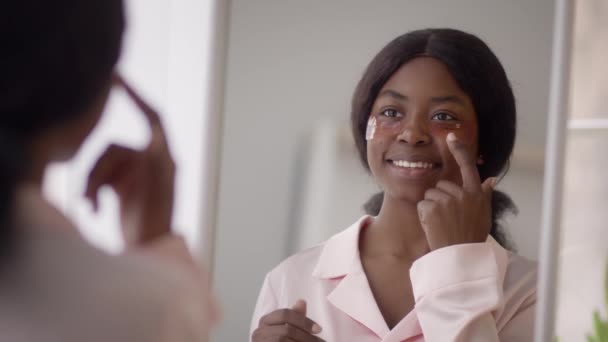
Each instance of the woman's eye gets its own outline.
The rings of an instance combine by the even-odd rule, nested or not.
[[[456,118],[450,114],[445,112],[438,112],[440,113],[436,113],[433,117],[434,120],[445,121],[449,121],[456,120]]]
[[[400,114],[399,112],[393,109],[386,109],[381,112],[381,115],[392,118],[398,117]]]

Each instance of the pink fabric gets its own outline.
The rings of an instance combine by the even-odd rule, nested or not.
[[[390,331],[374,299],[360,260],[358,248],[359,232],[373,217],[364,217],[351,226],[320,245],[303,251],[287,259],[266,275],[258,300],[251,324],[251,333],[256,328],[261,317],[279,308],[290,308],[299,298],[307,301],[307,316],[321,325],[323,330],[318,336],[327,341],[388,342],[413,341],[483,341],[524,342],[533,340],[534,310],[536,298],[536,264],[505,250],[491,237],[484,243],[467,244],[447,247],[431,252],[417,260],[409,270],[416,303],[414,309]]]
[[[0,340],[26,341],[204,341],[208,339],[209,328],[219,320],[219,310],[212,293],[208,274],[193,258],[183,238],[176,235],[168,234],[144,245],[130,246],[122,255],[109,255],[98,250],[86,242],[70,220],[43,198],[39,188],[35,186],[24,186],[18,190],[16,202],[16,220],[24,233],[24,251],[19,270],[24,274],[11,273],[14,282],[20,281],[44,286],[44,291],[34,291],[27,287],[6,288],[31,302],[17,301],[12,308],[0,304],[0,327],[7,327],[6,322],[11,322],[12,331],[0,330]],[[44,299],[40,302],[36,301],[40,297]]]

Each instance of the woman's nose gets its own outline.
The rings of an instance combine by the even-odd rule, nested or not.
[[[428,132],[428,128],[417,120],[405,120],[402,126],[401,131],[398,137],[399,140],[412,145],[423,145],[427,144],[432,140]]]

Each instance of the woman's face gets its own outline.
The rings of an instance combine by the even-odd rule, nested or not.
[[[395,72],[382,88],[373,105],[368,128],[367,156],[369,165],[372,173],[387,195],[396,199],[416,203],[423,199],[426,190],[436,185],[439,180],[447,180],[462,185],[461,172],[448,147],[446,140],[447,134],[452,132],[465,144],[472,160],[477,160],[478,123],[471,100],[458,85],[443,63],[431,57],[419,57],[408,62]]]

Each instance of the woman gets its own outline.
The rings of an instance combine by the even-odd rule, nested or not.
[[[122,0],[20,0],[4,3],[0,12],[2,52],[0,59],[0,227],[1,260],[0,278],[0,341],[201,341],[216,317],[205,274],[195,264],[182,239],[171,232],[171,226],[175,169],[159,116],[125,82],[114,70],[120,54],[124,20]],[[152,136],[146,148],[139,151],[116,145],[109,147],[91,170],[86,195],[96,207],[97,192],[102,185],[112,187],[119,197],[122,228],[127,239],[127,252],[118,256],[111,256],[97,250],[85,242],[72,222],[42,196],[43,176],[46,168],[51,162],[68,160],[76,154],[100,119],[112,86],[123,88],[148,119]]]
[[[494,189],[497,177],[506,172],[515,137],[516,120],[514,95],[501,64],[485,43],[473,35],[450,29],[428,29],[411,32],[396,38],[380,51],[367,68],[354,93],[351,114],[352,130],[361,160],[384,191],[365,205],[368,214],[324,243],[288,258],[266,276],[252,320],[252,341],[491,341],[532,341],[535,299],[535,264],[505,249],[508,245],[498,223],[504,212],[516,209],[508,196]]]

